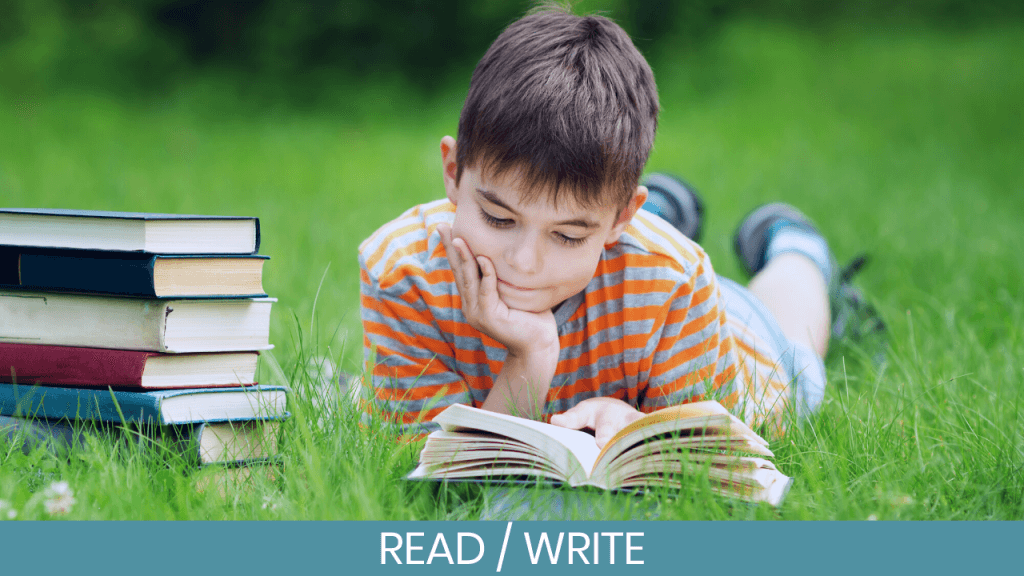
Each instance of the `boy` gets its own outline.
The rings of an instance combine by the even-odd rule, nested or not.
[[[652,72],[623,30],[609,20],[546,9],[515,21],[496,39],[474,71],[458,127],[458,141],[446,135],[440,145],[446,199],[415,207],[380,229],[360,246],[362,316],[367,367],[373,386],[367,406],[399,421],[406,432],[419,433],[435,428],[430,418],[457,401],[499,412],[547,418],[555,425],[594,430],[599,445],[643,413],[683,402],[715,397],[750,424],[781,424],[786,410],[808,415],[822,399],[825,381],[822,359],[829,340],[829,286],[835,275],[828,245],[804,216],[786,205],[767,205],[751,214],[737,232],[737,249],[753,279],[748,290],[716,276],[704,251],[677,228],[640,207],[663,211],[673,205],[690,235],[699,229],[700,201],[681,181],[660,174],[637,186],[655,136],[659,100]]]

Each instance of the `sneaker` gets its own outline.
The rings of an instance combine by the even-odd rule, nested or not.
[[[858,342],[867,336],[885,332],[886,327],[878,312],[865,298],[862,291],[852,284],[852,278],[867,261],[866,255],[859,255],[840,270],[833,255],[829,249],[828,255],[831,277],[828,282],[829,299],[832,322],[831,337],[836,340],[847,338]],[[744,218],[734,235],[734,248],[746,273],[750,276],[757,274],[765,265],[769,241],[774,233],[784,226],[796,226],[821,238],[821,233],[805,215],[792,206],[782,203],[773,203],[758,207]]]
[[[649,196],[642,208],[657,215],[671,224],[693,241],[698,242],[701,236],[704,210],[703,203],[698,193],[688,184],[680,178],[662,173],[651,173],[642,183],[649,191]]]

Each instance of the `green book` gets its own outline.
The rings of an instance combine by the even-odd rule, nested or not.
[[[0,416],[11,416],[65,420],[93,420],[103,422],[134,423],[164,425],[282,418],[286,413],[286,391],[284,387],[259,385],[244,387],[159,390],[144,392],[69,388],[7,384],[0,384]]]

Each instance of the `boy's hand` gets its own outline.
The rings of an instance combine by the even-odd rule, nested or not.
[[[440,223],[438,230],[447,253],[461,299],[463,313],[471,326],[504,345],[512,356],[521,358],[552,357],[557,362],[559,347],[557,328],[553,313],[549,310],[537,313],[511,309],[502,301],[497,292],[497,276],[492,262],[484,256],[474,256],[463,238],[453,238],[450,226]]]
[[[550,422],[555,425],[577,430],[589,428],[594,430],[597,445],[600,449],[621,429],[645,415],[621,400],[608,397],[595,397],[583,401],[564,413],[551,416]]]

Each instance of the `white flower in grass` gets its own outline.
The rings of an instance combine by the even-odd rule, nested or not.
[[[59,481],[51,484],[44,492],[46,499],[44,503],[47,513],[51,515],[64,514],[69,513],[76,502],[73,491],[67,481]]]
[[[0,514],[2,514],[9,520],[14,520],[17,516],[18,512],[10,503],[5,500],[0,499]]]

